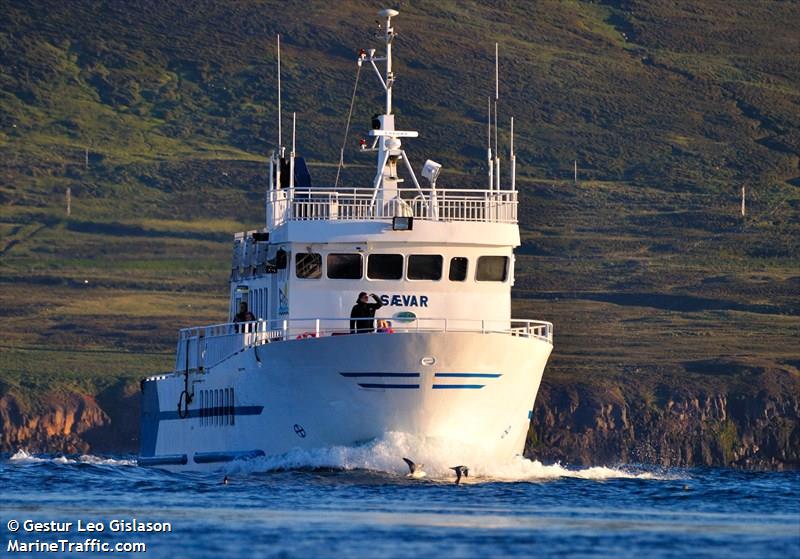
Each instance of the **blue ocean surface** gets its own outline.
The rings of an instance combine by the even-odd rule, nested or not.
[[[134,456],[32,456],[22,451],[0,458],[0,557],[115,557],[180,558],[263,557],[472,558],[501,557],[800,557],[800,472],[755,472],[724,469],[662,469],[645,466],[578,468],[542,464],[518,458],[495,469],[480,467],[458,485],[448,469],[436,465],[425,479],[409,479],[401,456],[391,454],[391,445],[378,445],[363,449],[339,448],[229,464],[223,473],[175,473],[137,466]],[[97,546],[125,542],[146,545],[146,551],[102,553]],[[150,532],[125,531],[145,523],[169,523],[172,531]],[[58,546],[55,552],[40,551],[43,545]]]

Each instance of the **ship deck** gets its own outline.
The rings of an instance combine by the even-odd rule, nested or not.
[[[247,349],[270,343],[301,343],[309,339],[338,336],[375,336],[408,333],[470,332],[484,334],[499,334],[516,337],[537,339],[553,345],[553,325],[549,322],[523,319],[499,320],[484,320],[433,318],[419,318],[409,323],[392,322],[381,327],[379,318],[374,331],[355,333],[350,330],[350,319],[336,318],[301,318],[280,320],[225,323],[184,329],[180,330],[176,358],[176,371],[196,371],[216,365],[233,355]]]

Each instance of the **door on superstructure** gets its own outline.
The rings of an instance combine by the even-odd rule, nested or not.
[[[241,302],[247,303],[252,313],[252,304],[250,300],[250,291],[247,285],[240,285],[235,288],[231,303],[230,316],[230,322],[234,322],[236,316],[239,311],[239,307]]]

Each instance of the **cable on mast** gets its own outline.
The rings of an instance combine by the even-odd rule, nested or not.
[[[357,67],[357,72],[354,85],[353,92],[351,97],[350,106],[347,118],[345,131],[342,145],[340,151],[340,157],[335,180],[334,189],[338,186],[341,171],[344,164],[343,158],[350,126],[359,79],[362,66],[362,62],[366,55],[363,50],[362,50],[359,56]]]

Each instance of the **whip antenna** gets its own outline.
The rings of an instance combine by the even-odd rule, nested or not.
[[[296,112],[292,112],[292,148],[290,154],[290,172],[289,185],[290,189],[294,188],[295,170],[295,155],[296,143],[295,139],[296,135]]]
[[[488,174],[489,191],[493,190],[494,185],[493,172],[493,161],[491,144],[492,132],[492,119],[491,98],[487,98],[488,119],[487,122],[487,152]]]
[[[282,147],[282,138],[281,115],[281,66],[280,43],[280,36],[278,33],[277,38],[277,87],[278,99],[277,103],[278,107],[278,147]]]
[[[496,189],[500,191],[500,163],[498,143],[498,112],[499,90],[499,54],[498,56],[499,46],[496,41],[495,48],[495,87],[494,110],[494,153],[495,157],[494,161],[495,173],[495,179]]]
[[[515,182],[516,178],[516,155],[514,151],[514,118],[512,115],[510,122],[510,151],[511,173],[511,190],[514,191],[516,190]]]

